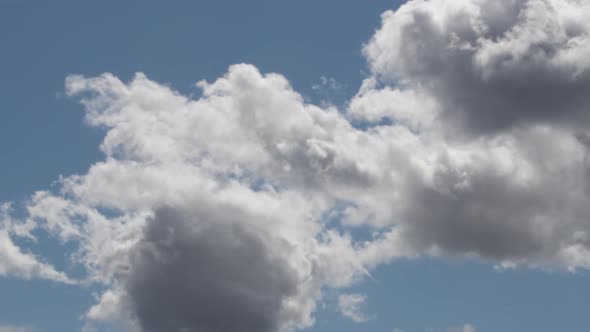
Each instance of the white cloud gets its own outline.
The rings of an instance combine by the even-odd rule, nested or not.
[[[343,294],[338,296],[338,307],[340,312],[343,316],[352,320],[353,322],[360,323],[364,322],[368,320],[367,316],[362,312],[362,307],[365,302],[367,298],[365,295],[359,294]]]
[[[361,90],[351,101],[348,108],[348,115],[354,120],[359,120],[366,121],[370,123],[378,123],[384,119],[388,119],[404,125],[414,131],[428,130],[435,125],[434,121],[438,113],[438,107],[433,99],[426,95],[414,90],[403,90],[387,87],[381,89],[369,88],[365,85]],[[366,84],[372,84],[373,79],[367,79]]]
[[[586,92],[590,85],[590,5],[586,2],[574,0],[445,0],[419,1],[408,1],[396,11],[388,11],[382,15],[383,24],[363,50],[375,75],[388,81],[395,80],[401,87],[434,97],[441,106],[441,119],[447,123],[449,133],[473,134],[490,133],[532,123],[559,123],[570,126],[586,128],[590,119],[584,109],[590,100]]]
[[[8,276],[29,279],[36,278],[68,283],[73,283],[64,273],[55,270],[51,265],[41,262],[38,258],[31,254],[23,252],[22,249],[16,246],[6,231],[0,231],[0,276]]]
[[[468,324],[464,324],[463,326],[457,327],[451,327],[443,331],[448,332],[476,332],[475,327],[472,326],[474,325]],[[393,332],[404,332],[404,330],[398,329],[393,329]],[[428,331],[434,332],[434,330],[432,329],[428,329]]]
[[[342,287],[358,279],[366,273],[349,237],[333,230],[325,229],[321,216],[332,204],[333,197],[346,188],[371,181],[370,170],[338,151],[332,134],[348,136],[352,128],[339,113],[304,104],[301,96],[293,92],[284,78],[276,74],[262,75],[251,65],[232,66],[227,75],[212,83],[201,83],[204,98],[192,101],[139,75],[127,86],[108,74],[94,79],[70,77],[67,83],[69,93],[93,92],[95,97],[85,100],[88,123],[109,128],[102,146],[107,158],[91,167],[87,174],[63,179],[63,190],[68,198],[44,192],[36,194],[29,208],[30,217],[44,221],[44,227],[63,240],[78,241],[82,250],[76,254],[89,272],[89,279],[114,285],[88,313],[88,318],[96,320],[121,319],[120,311],[129,311],[143,328],[172,320],[180,324],[210,324],[220,331],[227,320],[193,321],[195,315],[179,316],[179,311],[166,304],[163,293],[152,301],[136,299],[136,290],[168,282],[163,279],[146,279],[140,275],[156,275],[162,264],[149,258],[153,250],[165,258],[170,248],[148,239],[165,235],[171,220],[176,220],[180,234],[193,234],[198,241],[186,241],[171,234],[170,243],[181,246],[185,243],[205,244],[201,228],[209,224],[218,239],[245,226],[248,231],[230,243],[245,243],[243,248],[225,247],[222,241],[200,250],[201,256],[188,253],[184,257],[192,262],[213,260],[206,253],[228,253],[219,264],[220,271],[232,270],[244,263],[237,253],[259,252],[254,257],[265,257],[259,253],[273,253],[270,260],[250,261],[251,274],[267,273],[249,280],[243,267],[241,280],[221,274],[211,279],[253,290],[260,281],[268,279],[264,287],[277,283],[277,292],[264,291],[266,298],[231,291],[232,287],[211,287],[211,282],[191,283],[194,292],[219,289],[210,295],[232,300],[236,311],[227,303],[224,317],[235,312],[261,330],[312,325],[312,314],[322,286]],[[147,305],[157,306],[162,315],[171,315],[169,320],[150,321],[155,317],[142,314]],[[182,303],[197,309],[201,298],[190,295]],[[109,217],[99,212],[104,208],[117,210],[116,217]],[[180,294],[187,294],[189,284],[176,283]],[[156,269],[149,274],[136,274],[136,269]],[[192,274],[190,268],[174,275]],[[178,261],[178,268],[192,266]],[[166,264],[176,264],[171,255]],[[245,308],[250,308],[250,316],[243,314]],[[162,214],[164,207],[174,212]],[[115,302],[121,310],[111,310]],[[173,329],[180,326],[159,327]]]
[[[367,270],[398,257],[412,257],[423,254],[476,255],[499,263],[552,264],[573,268],[588,266],[586,187],[586,153],[585,136],[549,126],[532,126],[468,142],[447,139],[437,126],[423,126],[417,132],[411,123],[402,121],[365,130],[352,127],[343,113],[306,104],[280,74],[263,75],[250,65],[232,66],[225,76],[212,83],[202,83],[204,97],[193,101],[140,75],[126,85],[109,74],[89,79],[73,76],[67,82],[69,94],[89,93],[84,101],[88,123],[107,129],[102,148],[107,157],[83,174],[63,178],[61,195],[41,192],[34,195],[28,207],[29,217],[63,241],[77,241],[81,250],[73,255],[88,269],[88,279],[112,285],[111,294],[118,294],[124,309],[141,318],[124,286],[136,267],[131,255],[145,240],[146,221],[154,217],[160,208],[167,206],[182,214],[200,215],[194,208],[214,211],[196,225],[212,220],[237,220],[263,239],[270,233],[293,249],[273,249],[277,244],[263,240],[266,250],[279,253],[278,262],[288,262],[295,275],[293,292],[275,293],[281,300],[280,310],[266,323],[300,327],[312,325],[316,301],[321,295],[320,287],[345,287],[367,275]],[[366,223],[375,229],[375,239],[361,241],[336,229],[334,220],[347,228]],[[93,318],[108,316],[106,296],[87,316]],[[156,244],[155,251],[169,250]]]
[[[411,160],[407,170],[401,170],[399,161],[395,167],[407,181],[398,186],[402,198],[401,209],[392,213],[393,220],[406,220],[401,227],[385,237],[396,239],[393,244],[388,240],[377,241],[386,248],[408,248],[399,244],[400,237],[433,254],[471,254],[495,261],[507,266],[515,263],[560,265],[571,269],[588,266],[588,212],[582,202],[588,198],[588,122],[586,109],[590,103],[586,91],[590,86],[590,72],[587,60],[590,6],[578,1],[544,1],[435,0],[431,1],[409,1],[397,10],[384,13],[382,26],[363,49],[374,76],[368,79],[349,106],[349,116],[375,122],[384,117],[413,131],[412,144],[406,143],[397,160]],[[389,259],[377,246],[366,253],[372,260]],[[400,136],[389,138],[400,141]],[[382,126],[375,129],[384,132]]]
[[[345,88],[343,84],[336,80],[335,78],[323,76],[320,76],[319,82],[313,83],[312,85],[312,89],[319,92],[325,92],[329,93],[332,92],[332,93],[340,91],[344,89]]]
[[[451,328],[447,331],[450,332],[476,332],[476,330],[474,326],[470,324],[466,324],[461,327],[457,328]]]
[[[0,332],[31,332],[34,330],[30,328],[22,326],[16,326],[0,325]]]
[[[36,226],[30,221],[23,223],[19,222],[10,217],[10,205],[3,203],[0,207],[0,276],[17,277],[17,278],[30,279],[37,278],[66,283],[75,283],[63,273],[58,271],[51,265],[42,261],[34,255],[26,252],[14,243],[12,236],[15,235],[25,238],[30,241],[35,240],[30,231]]]
[[[203,95],[196,101],[139,74],[127,84],[109,73],[93,78],[71,76],[66,79],[67,94],[82,101],[88,124],[106,130],[101,148],[106,157],[88,168],[88,172],[63,178],[57,193],[43,191],[32,194],[24,220],[14,220],[5,212],[0,268],[8,266],[12,274],[67,280],[65,276],[14,245],[10,236],[30,237],[34,229],[43,229],[63,242],[77,243],[73,257],[87,272],[86,281],[102,283],[107,288],[87,314],[89,321],[121,320],[144,330],[214,329],[219,332],[232,330],[231,320],[261,332],[310,326],[323,288],[344,288],[368,275],[372,268],[400,257],[445,256],[477,257],[502,265],[552,266],[573,269],[590,267],[590,209],[587,203],[590,190],[590,140],[586,121],[576,121],[580,105],[587,108],[585,38],[587,5],[571,0],[560,6],[554,1],[412,0],[398,10],[383,14],[383,25],[364,49],[375,76],[368,78],[345,112],[308,104],[280,74],[262,74],[252,65],[235,65],[214,82],[199,82]],[[339,297],[340,310],[352,320],[362,321],[363,295],[351,294]],[[360,225],[369,227],[375,234],[371,239],[357,239],[351,230]],[[558,112],[536,96],[545,96],[565,112]],[[369,129],[353,127],[352,120],[369,121]],[[240,313],[235,320],[216,319]],[[537,11],[548,25],[539,26]],[[516,87],[516,97],[503,87]],[[465,325],[462,332],[473,332],[473,326]],[[181,301],[172,301],[169,294],[177,294]]]
[[[446,332],[476,332],[476,330],[474,326],[470,324],[464,324],[463,326],[459,327],[454,327],[443,330]],[[404,330],[399,329],[395,328],[392,332],[404,332]],[[436,330],[430,328],[426,330],[428,331],[433,332]]]

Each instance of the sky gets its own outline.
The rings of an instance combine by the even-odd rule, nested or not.
[[[326,332],[582,332],[590,326],[586,310],[590,293],[590,115],[590,4],[576,0],[554,0],[268,1],[66,1],[0,0],[0,332],[272,332],[295,331]]]

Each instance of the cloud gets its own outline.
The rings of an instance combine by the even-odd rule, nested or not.
[[[283,261],[300,261],[290,270],[301,274],[291,286],[298,291],[276,293],[273,301],[282,302],[268,326],[309,326],[322,287],[344,287],[366,275],[367,270],[398,257],[414,257],[421,254],[476,256],[501,264],[555,265],[574,269],[588,266],[587,216],[587,165],[585,136],[564,129],[536,125],[469,142],[447,140],[437,125],[423,125],[419,131],[408,122],[397,122],[364,130],[351,126],[344,114],[304,103],[281,76],[274,74],[263,75],[250,65],[233,65],[225,76],[212,83],[201,83],[205,96],[193,101],[140,75],[126,85],[110,75],[93,78],[69,77],[68,87],[70,94],[89,93],[91,98],[84,99],[89,123],[108,128],[102,147],[108,158],[92,166],[87,174],[63,179],[63,189],[73,200],[41,192],[28,209],[38,220],[45,216],[48,227],[61,237],[78,239],[83,245],[82,262],[104,282],[115,280],[120,287],[110,291],[140,321],[145,316],[132,301],[130,283],[139,265],[130,258],[147,240],[141,237],[161,206],[168,206],[198,225],[209,220],[223,220],[225,211],[244,211],[231,218],[264,239],[268,231],[292,246],[293,254],[278,257]],[[374,239],[360,240],[335,228],[339,223],[347,228],[367,224],[376,230]],[[89,313],[89,317],[102,317],[111,297],[106,296]],[[114,209],[124,213],[115,219],[102,215],[96,208]],[[73,216],[88,221],[83,227],[67,221]],[[159,265],[152,261],[154,270],[175,262],[166,260]],[[191,205],[209,213],[203,219]],[[358,96],[359,100],[375,89],[374,85]],[[183,242],[181,238],[171,237],[172,243]],[[188,291],[192,286],[174,283]],[[147,282],[167,282],[164,278]],[[275,252],[274,246],[262,247]]]
[[[451,133],[459,127],[471,135],[487,134],[531,123],[557,124],[580,128],[587,128],[589,118],[586,111],[590,98],[586,92],[590,86],[590,4],[575,0],[436,0],[432,1],[409,1],[394,12],[388,11],[382,15],[383,25],[364,48],[371,70],[382,79],[398,81],[400,85],[435,97],[442,108],[440,118],[449,124]]]
[[[334,107],[338,107],[342,104],[347,100],[347,93],[348,87],[334,78],[324,76],[320,76],[319,81],[312,84],[311,86],[314,96],[320,100],[320,104],[327,107],[333,106]]]
[[[470,324],[466,324],[462,327],[456,328],[452,328],[447,331],[449,332],[476,332],[476,329]]]
[[[252,65],[231,66],[227,75],[212,83],[201,83],[205,97],[194,102],[140,75],[128,85],[109,75],[89,79],[73,76],[66,81],[69,93],[86,95],[87,120],[90,124],[109,128],[101,147],[108,157],[92,166],[87,174],[69,177],[62,180],[64,196],[41,192],[33,198],[29,207],[31,218],[43,220],[46,229],[65,241],[77,241],[82,249],[76,255],[89,273],[88,279],[111,285],[86,316],[95,321],[132,319],[142,331],[187,330],[225,331],[234,329],[236,324],[247,330],[271,331],[312,325],[316,301],[321,297],[321,287],[341,287],[359,279],[366,273],[349,237],[324,226],[322,217],[334,195],[342,188],[372,181],[369,174],[348,158],[339,158],[331,133],[337,131],[347,132],[351,127],[339,113],[304,104],[301,96],[293,92],[284,78],[275,74],[262,75]],[[105,215],[104,209],[116,212]]]
[[[435,100],[423,93],[413,90],[402,90],[390,87],[385,87],[381,89],[375,89],[377,82],[373,77],[364,81],[363,86],[358,94],[350,101],[348,109],[348,115],[352,120],[363,121],[369,123],[378,123],[386,119],[394,120],[398,123],[403,124],[414,131],[421,131],[433,127],[438,113],[438,106]]]
[[[463,326],[459,327],[455,327],[449,328],[444,331],[448,332],[476,332],[476,330],[474,326],[470,324],[464,324]],[[404,332],[403,330],[395,328],[392,332]],[[432,329],[428,329],[428,331],[430,331],[434,332],[434,330]]]
[[[289,264],[292,249],[287,242],[273,240],[272,235],[247,226],[243,219],[254,217],[221,205],[217,208],[200,207],[184,211],[173,208],[160,208],[147,224],[142,239],[131,254],[131,271],[125,283],[130,302],[144,331],[213,331],[226,332],[239,330],[244,331],[274,331],[279,327],[280,317],[289,315],[285,304],[304,286],[296,267]]]
[[[0,332],[31,332],[34,330],[30,328],[22,326],[16,326],[0,325]]]
[[[359,323],[366,322],[368,319],[362,311],[362,306],[368,298],[364,295],[360,294],[343,294],[338,296],[338,307],[341,314],[345,317],[350,319],[354,322]]]
[[[320,76],[320,78],[319,82],[313,83],[312,86],[312,90],[317,91],[315,92],[333,93],[337,93],[344,89],[345,89],[345,87],[342,83],[338,82],[335,78],[323,76]]]
[[[590,105],[588,98],[588,46],[590,6],[578,1],[498,1],[476,0],[409,1],[396,10],[382,14],[382,26],[363,49],[374,76],[368,78],[348,108],[349,117],[373,122],[375,131],[386,132],[380,120],[386,118],[416,135],[402,148],[395,167],[406,181],[398,187],[401,201],[391,217],[400,221],[398,229],[382,238],[404,239],[404,247],[433,254],[474,255],[510,266],[517,262],[534,265],[549,263],[573,268],[587,265],[588,212],[582,203],[588,196],[587,122],[585,109]],[[383,239],[380,244],[387,248],[400,248],[400,244],[392,244]],[[405,171],[398,161],[405,159],[410,164]],[[388,254],[382,254],[384,262],[389,258]],[[401,136],[389,138],[399,141]]]
[[[30,234],[30,230],[35,227],[31,222],[27,223],[20,223],[14,220],[10,216],[10,205],[3,203],[0,207],[0,276],[16,277],[26,279],[42,279],[65,283],[75,283],[63,273],[58,271],[51,265],[42,261],[34,255],[26,252],[14,243],[12,236],[15,235],[27,238],[34,241],[34,237]]]
[[[31,254],[22,251],[22,249],[16,246],[8,234],[4,231],[0,231],[0,276],[8,276],[29,279],[35,278],[67,283],[73,283],[64,273],[56,271],[54,267],[49,264],[41,262],[38,258]]]
[[[362,279],[371,268],[396,258],[429,255],[477,256],[507,266],[518,264],[581,268],[590,265],[587,217],[587,145],[583,135],[561,127],[535,125],[467,142],[448,139],[437,123],[414,128],[410,112],[406,112],[408,122],[400,121],[364,129],[351,126],[347,114],[306,104],[281,75],[260,73],[253,65],[237,65],[213,83],[201,83],[203,97],[193,101],[140,75],[127,84],[108,74],[95,78],[71,77],[66,81],[69,94],[82,96],[88,124],[107,130],[101,148],[107,156],[83,174],[63,178],[61,193],[37,192],[28,207],[29,217],[63,241],[76,241],[81,249],[74,255],[87,271],[89,280],[110,286],[87,315],[90,320],[130,319],[147,332],[204,325],[221,329],[229,328],[212,318],[195,321],[191,317],[215,317],[196,295],[207,290],[206,298],[226,299],[229,314],[253,306],[258,309],[243,319],[265,330],[311,326],[315,304],[325,287],[342,288]],[[252,264],[269,273],[256,277],[277,286],[264,297],[225,290],[225,282],[257,290],[256,278],[233,279],[240,262],[229,259],[252,251],[258,254]],[[356,239],[349,231],[359,225],[367,225],[376,231],[372,239]],[[198,266],[204,262],[221,271],[219,275],[204,273],[183,262],[191,261]],[[211,288],[178,280],[165,272],[176,269],[179,275],[210,284]],[[196,311],[178,311],[169,298],[170,294],[186,295],[179,304]],[[212,243],[198,230],[205,225],[218,225],[205,232],[221,240]],[[231,229],[246,230],[237,233],[236,248],[224,237]],[[221,262],[214,264],[214,253],[219,252]]]
[[[74,243],[71,259],[85,269],[84,283],[99,283],[106,288],[86,315],[90,325],[117,320],[138,331],[230,331],[238,325],[246,331],[289,330],[313,325],[316,305],[326,288],[339,290],[363,279],[375,267],[401,257],[447,256],[480,258],[503,266],[525,265],[577,269],[590,267],[589,180],[590,173],[589,132],[581,108],[590,106],[585,93],[587,75],[585,3],[573,1],[468,1],[413,1],[383,15],[383,25],[364,48],[372,73],[345,110],[308,104],[280,74],[264,74],[250,64],[231,65],[226,74],[212,82],[198,82],[203,95],[195,100],[139,74],[126,83],[109,73],[90,78],[74,75],[66,79],[67,94],[83,103],[87,125],[102,128],[105,134],[100,147],[106,156],[83,173],[61,178],[56,192],[41,191],[32,195],[22,220],[10,219],[0,231],[7,256],[0,256],[0,263],[21,275],[67,278],[11,243],[11,236],[30,237],[33,230],[46,231],[63,243]],[[365,318],[358,309],[365,299],[357,294],[341,294],[338,308],[355,321]],[[355,230],[360,226],[371,229],[372,237],[357,238]]]

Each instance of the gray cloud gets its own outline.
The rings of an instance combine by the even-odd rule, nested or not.
[[[442,110],[441,116],[455,133],[458,128],[470,134],[488,134],[518,126],[534,123],[554,123],[571,126],[588,125],[590,118],[588,111],[590,100],[590,66],[589,31],[590,7],[577,1],[529,0],[462,0],[458,1],[410,1],[396,12],[384,16],[383,25],[364,50],[375,74],[387,80],[396,79],[403,86],[426,91],[440,103]]]
[[[131,269],[126,281],[126,287],[132,312],[136,315],[143,332],[228,332],[233,331],[256,332],[275,331],[279,326],[282,301],[297,292],[297,281],[292,270],[282,257],[289,252],[288,246],[276,246],[272,239],[232,217],[240,218],[230,208],[214,211],[185,211],[168,207],[157,210],[154,218],[148,221],[143,238],[131,255]],[[223,216],[233,215],[227,221]]]
[[[432,184],[414,182],[408,186],[406,201],[401,213],[405,238],[422,249],[431,246],[453,254],[475,254],[491,261],[518,261],[525,260],[533,264],[544,261],[559,261],[565,247],[578,245],[587,250],[590,246],[586,235],[590,230],[589,220],[590,214],[586,204],[589,197],[588,185],[590,178],[587,148],[579,142],[580,138],[565,132],[516,133],[505,146],[518,146],[513,153],[518,159],[509,162],[521,164],[509,171],[503,170],[491,152],[479,147],[481,155],[468,165],[459,165],[446,155],[439,156]]]
[[[458,190],[442,191],[429,187],[417,186],[414,193],[408,195],[410,203],[404,211],[405,219],[411,221],[404,225],[407,238],[417,242],[421,247],[434,245],[445,251],[456,254],[473,253],[488,259],[498,260],[517,259],[524,257],[531,259],[538,256],[555,244],[552,238],[560,235],[551,233],[555,229],[545,230],[536,220],[552,208],[546,205],[553,197],[548,197],[542,192],[536,192],[532,189],[519,188],[510,184],[511,180],[484,173],[470,177],[470,187]],[[453,174],[446,172],[437,175],[440,181],[456,181]]]

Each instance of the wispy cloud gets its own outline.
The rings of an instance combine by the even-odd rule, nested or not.
[[[366,315],[362,310],[362,307],[367,299],[365,295],[359,294],[343,294],[338,296],[338,307],[340,312],[343,316],[348,318],[357,323],[361,323],[367,321],[368,319]]]

